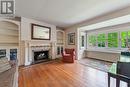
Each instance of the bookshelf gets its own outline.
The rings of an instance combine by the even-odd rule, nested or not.
[[[13,46],[11,45],[15,46],[18,46],[19,40],[19,33],[18,26],[10,22],[2,21],[0,23],[0,45],[4,45],[5,47],[5,45],[10,46],[8,45]]]
[[[57,37],[56,50],[56,56],[57,58],[61,58],[62,57],[62,53],[64,49],[64,44],[65,38],[64,40],[65,34],[63,30],[57,30]]]

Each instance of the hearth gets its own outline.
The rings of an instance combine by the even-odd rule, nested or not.
[[[35,51],[34,54],[34,63],[36,63],[45,62],[50,60],[49,57],[49,51],[47,50],[45,51]]]

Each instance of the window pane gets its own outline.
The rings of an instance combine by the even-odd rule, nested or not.
[[[118,47],[118,33],[116,32],[112,33],[108,33],[108,47],[112,48],[113,47]]]
[[[88,36],[88,41],[90,45],[91,42],[91,36]]]
[[[128,31],[128,44],[130,47],[130,31]]]
[[[81,40],[81,46],[84,47],[84,36],[82,36],[81,38],[82,42]]]
[[[97,38],[98,46],[99,47],[105,47],[105,34],[99,34]]]
[[[89,46],[96,46],[96,36],[94,35],[90,35],[89,38]]]
[[[126,48],[127,44],[127,32],[121,32],[121,46],[122,48]]]

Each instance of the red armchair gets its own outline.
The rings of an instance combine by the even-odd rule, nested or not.
[[[75,50],[73,49],[65,49],[65,51],[63,51],[62,56],[63,57],[62,61],[64,62],[73,63],[75,59]]]

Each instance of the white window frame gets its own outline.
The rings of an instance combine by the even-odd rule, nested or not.
[[[112,30],[113,29],[100,31],[99,29],[99,32],[95,31],[94,33],[94,31],[90,32],[87,32],[87,49],[95,49],[93,50],[97,49],[102,50],[100,49],[111,50],[125,50],[128,48],[122,48],[121,45],[122,41],[121,43],[121,32],[127,31],[126,32],[130,31],[130,27],[128,25],[127,27],[119,28]],[[118,47],[116,48],[109,48],[108,45],[108,41],[105,42],[105,47],[98,47],[98,43],[96,40],[96,46],[94,47],[91,46],[90,48],[89,44],[89,40],[88,42],[89,35],[96,35],[96,39],[99,33],[100,34],[105,34],[106,38],[107,41],[108,39],[108,33],[113,33],[116,32],[118,33]],[[128,36],[127,37],[128,39]]]

